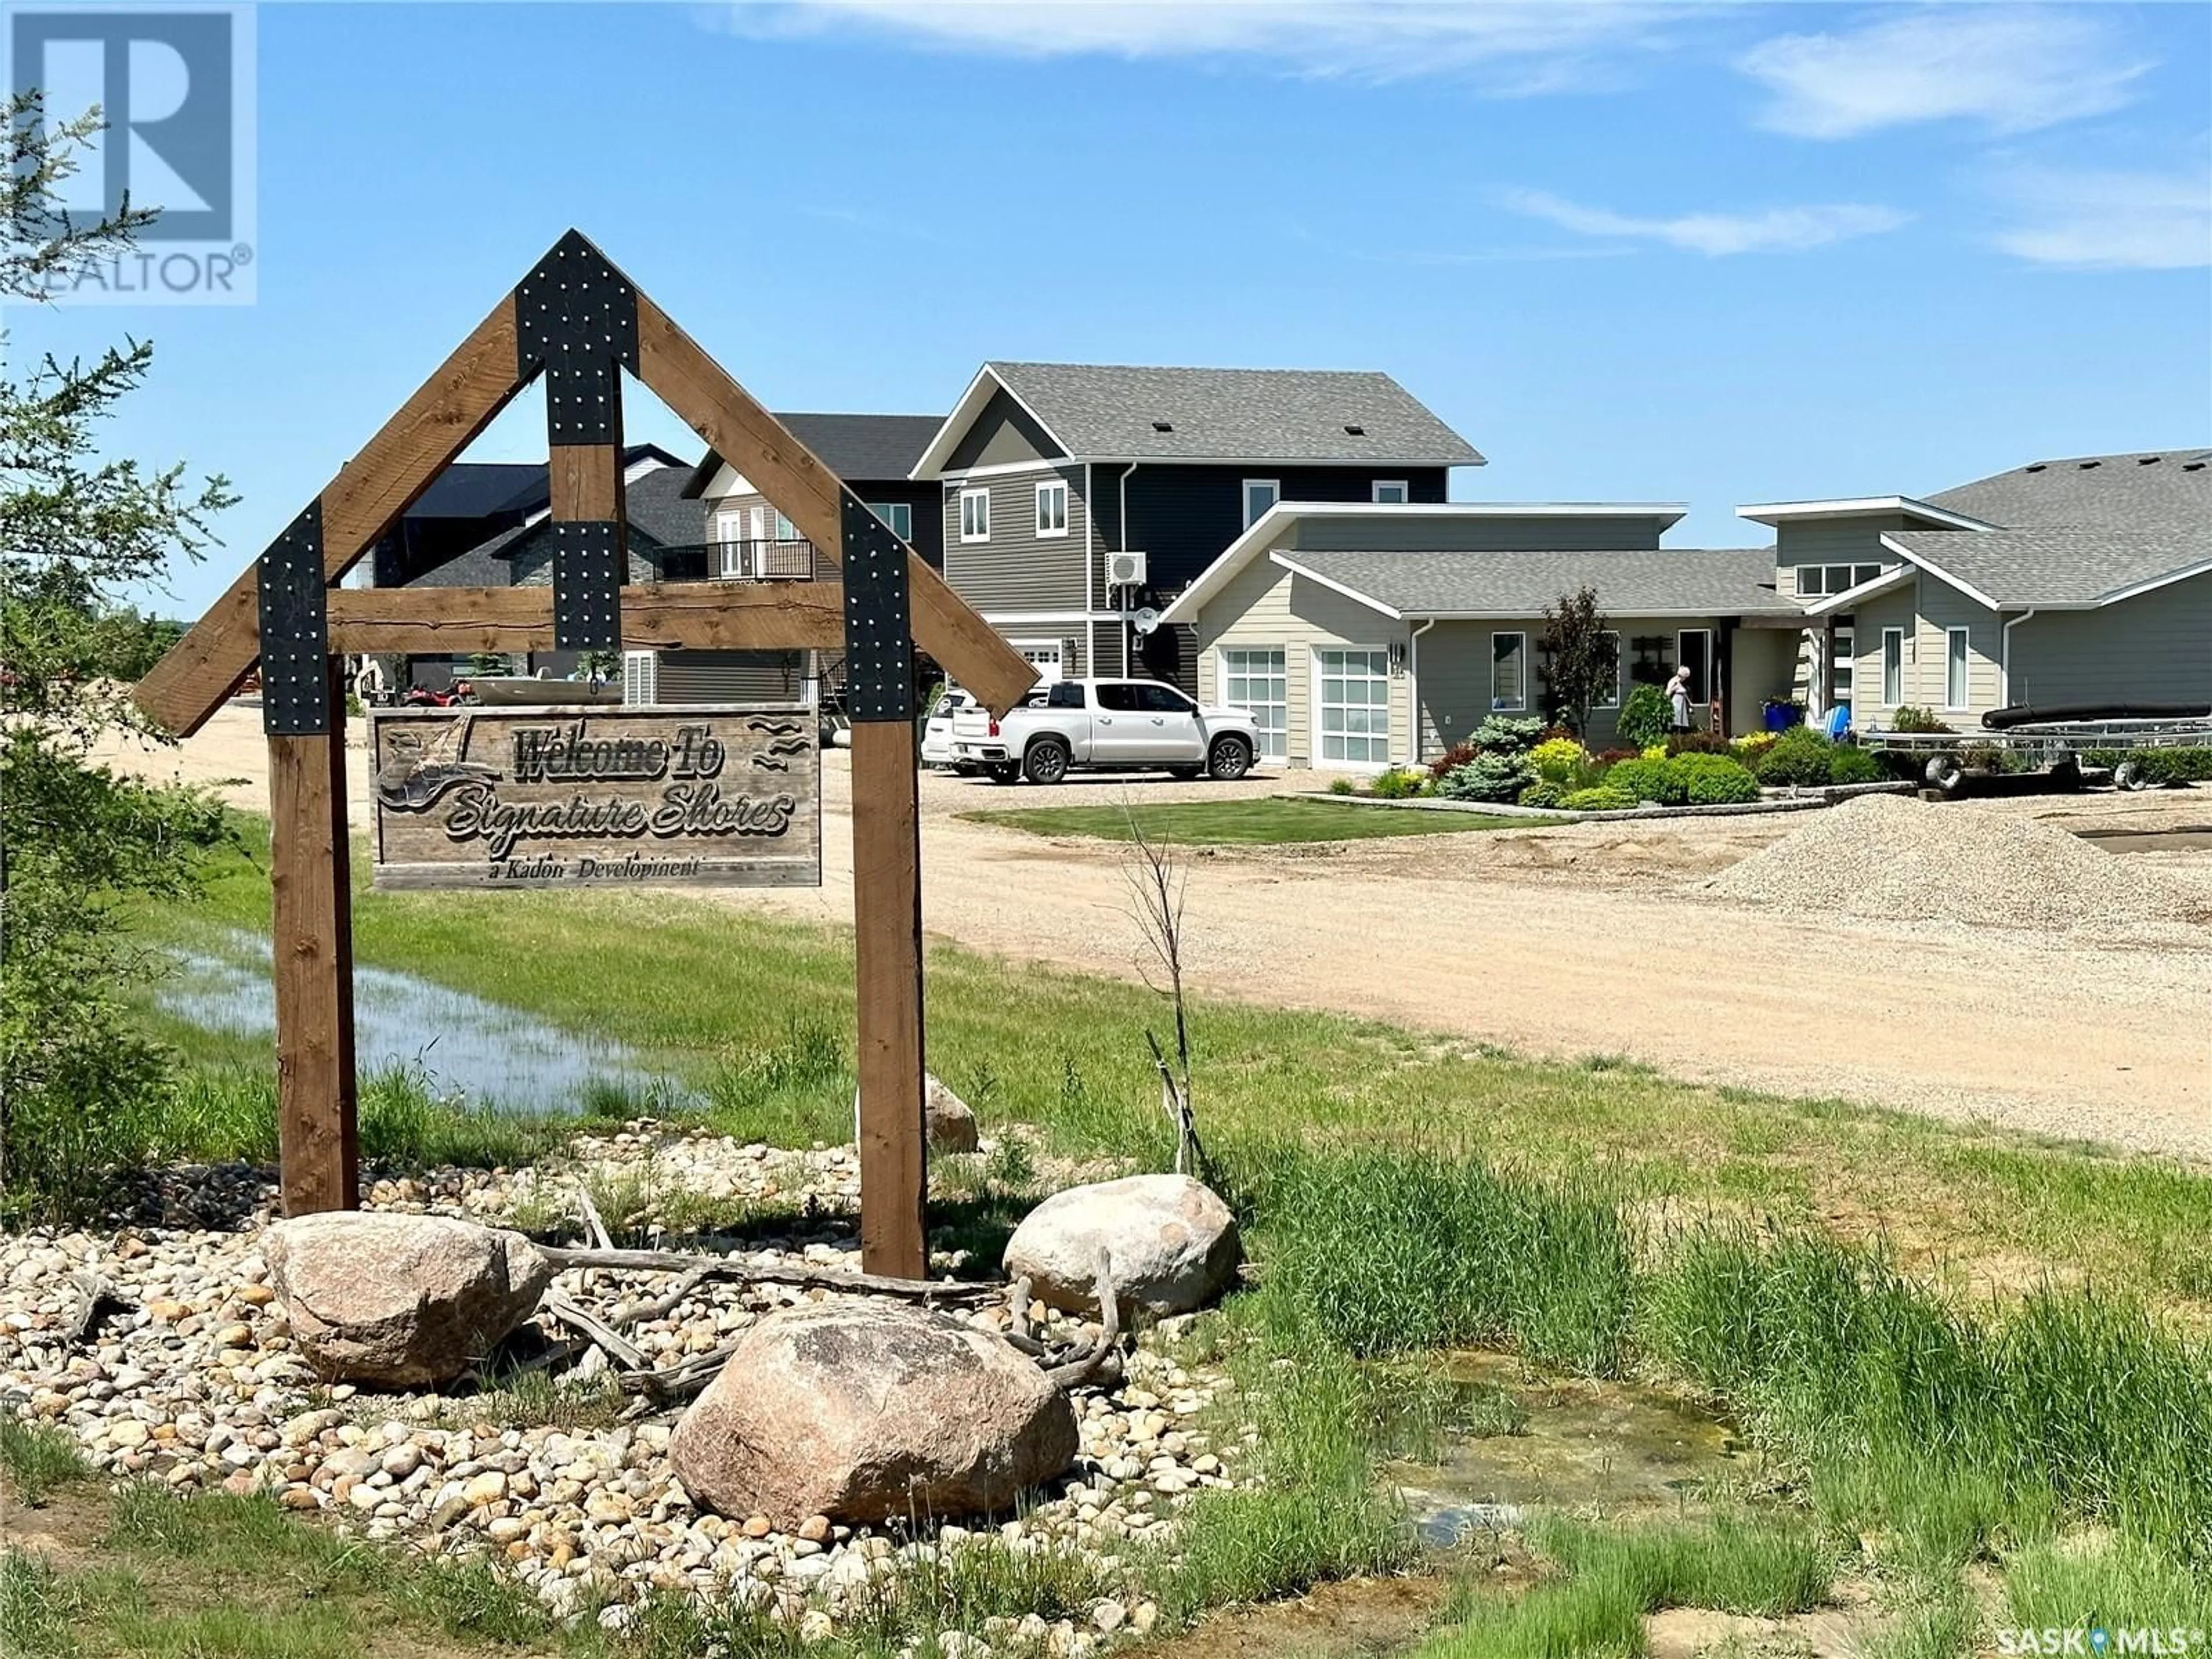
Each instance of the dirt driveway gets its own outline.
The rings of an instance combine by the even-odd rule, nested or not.
[[[2113,941],[2017,930],[1777,915],[1681,890],[1789,831],[1791,818],[1583,825],[1194,854],[1189,858],[1189,950],[1203,989],[1283,1006],[1352,1012],[1548,1055],[1622,1054],[1686,1078],[1993,1122],[2212,1161],[2212,940]],[[1271,793],[1313,781],[1275,775],[1229,786],[1082,778],[1054,788],[1006,787],[930,775],[923,787],[925,923],[931,932],[982,951],[1095,971],[1134,973],[1137,939],[1119,854],[1109,845],[961,822],[956,814],[981,808]],[[825,772],[825,885],[819,890],[702,890],[735,907],[848,924],[852,901],[848,771],[836,755]],[[150,769],[204,781],[240,779],[225,792],[240,805],[265,806],[258,713],[234,706]],[[2027,799],[1987,807],[2136,829],[2212,823],[2212,801],[2203,789],[2172,795]]]

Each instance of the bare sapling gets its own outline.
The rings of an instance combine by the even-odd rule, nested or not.
[[[1176,1132],[1175,1172],[1186,1175],[1194,1163],[1203,1175],[1207,1161],[1196,1129],[1192,1102],[1189,1030],[1185,982],[1184,914],[1188,870],[1174,858],[1171,842],[1146,836],[1134,812],[1125,806],[1130,833],[1130,849],[1123,868],[1134,900],[1132,911],[1144,941],[1137,965],[1146,987],[1170,1002],[1174,1018],[1175,1059],[1172,1066],[1150,1027],[1146,1032],[1161,1085],[1163,1108]]]

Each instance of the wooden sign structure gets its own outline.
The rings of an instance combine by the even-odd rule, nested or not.
[[[374,884],[379,889],[441,887],[560,887],[649,883],[819,885],[821,878],[819,714],[811,705],[585,710],[571,706],[378,710],[370,714],[370,772],[374,809]]]
[[[281,1182],[287,1213],[355,1206],[358,1200],[343,656],[367,652],[446,653],[540,650],[843,648],[851,720],[863,1261],[867,1272],[923,1276],[924,1121],[919,846],[912,648],[917,643],[988,708],[1003,714],[1033,684],[1036,672],[827,469],[580,233],[569,231],[134,689],[137,702],[155,724],[181,737],[197,730],[259,665],[268,734]],[[620,390],[628,370],[739,471],[840,571],[840,581],[626,585]],[[520,390],[545,378],[554,568],[551,587],[343,590],[334,586]]]

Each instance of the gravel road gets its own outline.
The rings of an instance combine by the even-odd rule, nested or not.
[[[1343,1011],[1552,1055],[1623,1054],[1688,1079],[1906,1109],[2212,1161],[2212,934],[2203,916],[2103,934],[1772,910],[1692,889],[1802,823],[1790,817],[1566,826],[1194,854],[1188,905],[1195,981],[1204,990],[1292,1007]],[[929,776],[923,786],[925,923],[933,933],[1012,957],[1133,975],[1137,934],[1113,847],[961,822],[956,814],[984,807],[1272,793],[1312,780],[1277,775],[1230,787],[1082,779],[1048,791]],[[2030,817],[2064,827],[2163,829],[2212,825],[2212,789],[1967,803],[1945,811]],[[839,923],[851,920],[849,773],[835,755],[825,773],[825,884],[821,890],[702,890],[714,902]],[[183,749],[158,755],[147,770],[215,782],[240,805],[266,806],[258,711],[232,707]],[[2127,854],[2203,883],[2212,852]]]

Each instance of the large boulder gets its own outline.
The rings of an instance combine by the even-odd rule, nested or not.
[[[972,1109],[933,1073],[925,1073],[925,1115],[928,1150],[939,1152],[964,1153],[977,1152],[980,1143],[979,1127]]]
[[[533,1311],[556,1270],[522,1235],[445,1217],[332,1212],[289,1218],[270,1226],[264,1246],[272,1283],[301,1353],[321,1375],[331,1380],[403,1388],[440,1385],[453,1381],[481,1360]]]
[[[1237,1221],[1224,1201],[1205,1185],[1184,1175],[1141,1175],[1065,1190],[1048,1198],[1019,1223],[1004,1252],[1004,1269],[1010,1279],[1027,1277],[1037,1298],[1061,1310],[1097,1315],[1096,1280],[1100,1251],[1109,1257],[1112,1279],[1124,1313],[1139,1309],[1160,1315],[1192,1311],[1217,1299],[1231,1282],[1242,1256]]]
[[[964,1153],[977,1152],[980,1143],[979,1127],[972,1109],[933,1073],[924,1072],[924,1109],[927,1146],[931,1152]],[[860,1093],[856,1086],[854,1097],[854,1131],[856,1141],[860,1133]]]
[[[733,1518],[763,1515],[787,1529],[817,1514],[851,1523],[986,1513],[1007,1508],[1019,1492],[1066,1471],[1079,1448],[1073,1407],[1031,1361],[996,1334],[931,1310],[900,1304],[820,1304],[774,1314],[744,1333],[726,1365],[677,1425],[668,1449],[673,1469],[691,1498]]]

